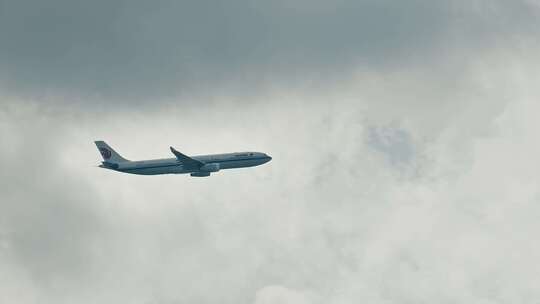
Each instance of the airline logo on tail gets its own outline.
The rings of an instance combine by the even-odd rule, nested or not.
[[[112,154],[111,151],[105,148],[99,148],[99,150],[104,159],[110,159]]]

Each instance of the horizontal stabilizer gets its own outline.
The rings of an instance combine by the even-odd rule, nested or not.
[[[197,169],[204,165],[204,163],[195,159],[192,158],[176,150],[172,147],[170,147],[171,152],[175,155],[177,159],[181,162],[185,169],[186,168],[197,168]]]

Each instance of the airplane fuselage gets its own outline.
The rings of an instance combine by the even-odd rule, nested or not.
[[[105,161],[100,167],[122,172],[134,174],[145,175],[172,174],[184,174],[189,173],[193,176],[208,176],[210,173],[225,169],[241,168],[257,166],[266,163],[271,160],[271,157],[263,153],[257,152],[239,152],[233,153],[194,156],[190,157],[205,164],[204,166],[195,168],[191,166],[187,166],[181,162],[178,158],[170,158],[134,161],[129,161],[114,163],[109,163]]]

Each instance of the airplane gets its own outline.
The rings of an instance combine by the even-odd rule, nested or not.
[[[126,173],[142,175],[177,174],[185,174],[189,173],[192,177],[208,177],[212,173],[225,169],[241,168],[257,166],[269,162],[272,158],[265,153],[255,152],[239,152],[222,154],[204,155],[190,157],[170,147],[171,152],[174,154],[175,158],[154,159],[150,160],[132,161],[125,159],[107,144],[103,141],[94,141],[104,160],[98,167]]]

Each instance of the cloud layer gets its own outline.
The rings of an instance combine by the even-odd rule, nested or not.
[[[265,87],[269,85],[295,83],[299,85],[315,80],[324,83],[347,80],[359,65],[365,68],[393,68],[445,60],[459,51],[466,51],[461,61],[485,48],[514,44],[516,40],[535,36],[538,27],[537,8],[532,3],[519,1],[428,1],[416,0],[404,2],[365,0],[361,1],[341,0],[329,4],[325,1],[254,1],[236,0],[225,3],[213,0],[185,1],[160,0],[149,3],[142,1],[73,1],[61,0],[47,1],[0,1],[0,40],[3,46],[0,51],[0,76],[4,89],[13,94],[36,98],[64,96],[70,100],[106,99],[108,105],[113,101],[131,102],[174,97],[180,94],[199,95],[208,90],[232,86],[233,94],[250,91],[252,87]]]
[[[183,1],[82,3],[56,0],[45,4],[32,1],[0,2],[0,36],[4,46],[0,51],[0,179],[0,302],[35,303],[357,303],[534,303],[538,298],[540,245],[532,233],[538,229],[538,160],[540,142],[537,138],[539,46],[536,40],[538,6],[532,2],[441,2],[338,1],[331,5],[322,1],[231,2]],[[100,156],[91,141],[103,138],[129,159],[167,157],[169,144],[188,154],[252,150],[268,152],[274,160],[261,168],[221,172],[205,180],[179,176],[130,176],[95,168]]]

